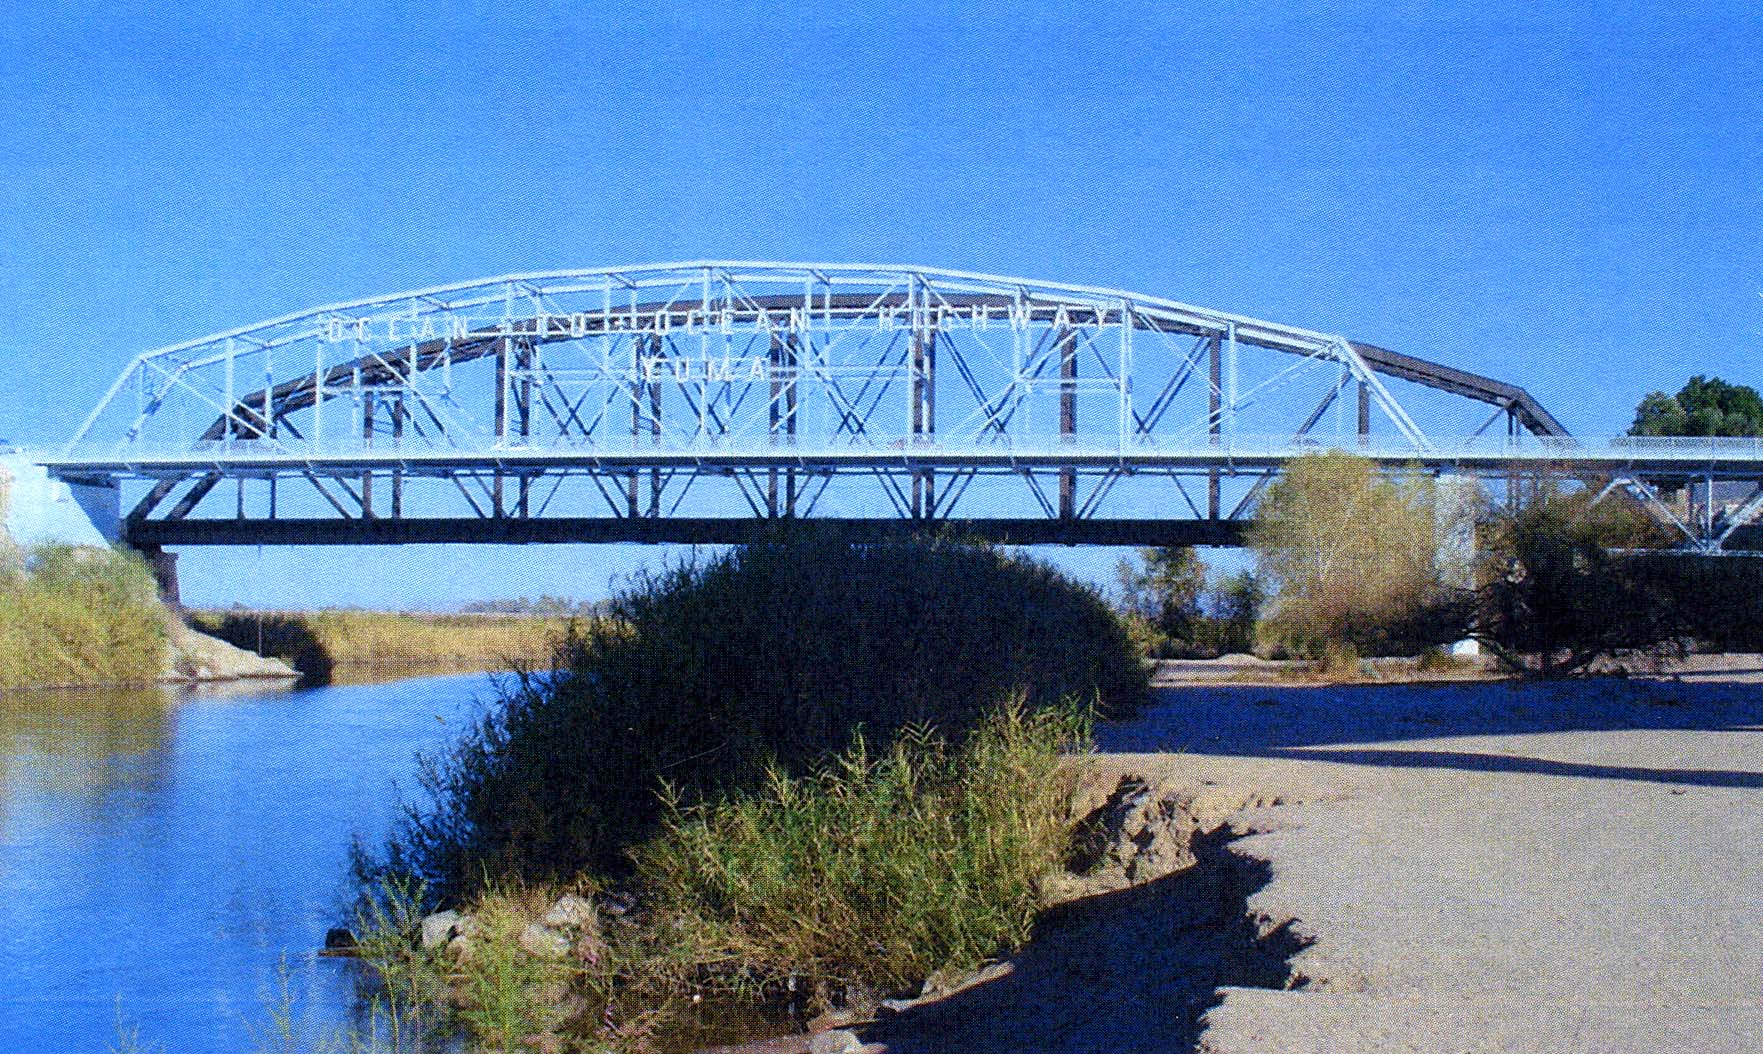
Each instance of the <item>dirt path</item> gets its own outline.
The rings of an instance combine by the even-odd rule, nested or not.
[[[1763,693],[1743,685],[1604,681],[1586,685],[1431,686],[1399,689],[1219,690],[1172,693],[1145,720],[1106,733],[1116,751],[1183,750],[1165,760],[1190,776],[1303,798],[1306,804],[1256,810],[1233,821],[1260,831],[1234,847],[1271,864],[1272,879],[1248,898],[1250,912],[1292,920],[1315,941],[1290,961],[1309,986],[1296,992],[1233,987],[1206,1016],[1200,1049],[1213,1052],[1756,1051],[1763,1049]]]

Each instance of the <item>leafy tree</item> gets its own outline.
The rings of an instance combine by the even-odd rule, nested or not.
[[[1681,653],[1690,609],[1675,593],[1669,578],[1656,574],[1652,563],[1619,553],[1652,548],[1665,541],[1657,525],[1631,504],[1618,500],[1592,505],[1588,493],[1565,494],[1547,487],[1536,500],[1487,524],[1483,541],[1492,554],[1492,566],[1478,597],[1475,634],[1509,666],[1545,676],[1564,676],[1579,672],[1603,658],[1632,654],[1653,658]]]
[[[1639,403],[1628,434],[1636,436],[1754,436],[1763,434],[1763,397],[1751,386],[1732,384],[1720,379],[1694,375],[1674,397],[1661,392],[1648,393]]]
[[[1167,637],[1180,640],[1191,639],[1196,619],[1200,616],[1201,600],[1207,585],[1205,566],[1191,547],[1155,547],[1139,549],[1139,563],[1122,559],[1116,568],[1127,610],[1149,622]]]
[[[1663,392],[1655,391],[1645,395],[1637,406],[1635,418],[1627,434],[1634,436],[1676,436],[1687,435],[1688,417],[1677,399]]]
[[[1221,654],[1247,652],[1254,647],[1257,623],[1267,598],[1263,583],[1253,571],[1245,570],[1222,577],[1210,590],[1209,612],[1216,624],[1218,650]]]
[[[1295,653],[1317,655],[1344,644],[1365,652],[1405,651],[1460,636],[1461,599],[1441,583],[1436,558],[1438,543],[1434,487],[1428,478],[1399,481],[1381,477],[1370,460],[1338,452],[1295,458],[1267,492],[1248,537],[1260,573],[1273,591],[1272,611],[1261,627],[1263,642]]]

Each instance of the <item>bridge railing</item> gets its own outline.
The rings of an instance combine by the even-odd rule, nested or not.
[[[1690,465],[1700,461],[1763,462],[1763,437],[1627,437],[1591,438],[1520,436],[1433,437],[1424,447],[1394,436],[1356,436],[1224,435],[1213,437],[994,435],[951,437],[871,435],[808,437],[703,434],[623,437],[613,440],[574,437],[516,438],[447,444],[420,437],[361,439],[327,435],[322,443],[291,439],[214,439],[181,444],[133,444],[104,453],[59,456],[52,463],[60,466],[162,463],[230,464],[321,461],[335,458],[427,461],[529,456],[560,460],[695,456],[823,459],[830,460],[881,455],[959,457],[1031,456],[1045,460],[1069,457],[1097,458],[1282,459],[1334,450],[1371,457],[1387,463],[1411,459],[1431,465],[1461,460],[1509,459],[1537,462],[1660,460]]]

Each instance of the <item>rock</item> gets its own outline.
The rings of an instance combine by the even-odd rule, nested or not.
[[[463,931],[464,917],[457,911],[447,910],[428,915],[422,919],[420,931],[420,947],[425,950],[434,950],[445,945]]]
[[[594,904],[585,898],[571,894],[566,894],[558,899],[540,920],[542,925],[555,929],[589,929],[594,927],[597,917]]]
[[[616,894],[610,894],[600,898],[596,906],[598,913],[613,918],[623,917],[630,911],[633,905],[629,897]]]
[[[1075,871],[1102,884],[1098,889],[1140,884],[1191,866],[1195,861],[1190,845],[1197,826],[1186,799],[1178,794],[1150,786],[1135,777],[1123,778],[1104,804],[1084,820],[1079,829]]]
[[[1009,962],[994,962],[977,969],[958,972],[935,971],[926,978],[915,1002],[922,1002],[945,997],[954,993],[985,984],[1012,973],[1015,967]]]
[[[840,1029],[845,1029],[854,1024],[865,1022],[869,1019],[870,1014],[857,1008],[846,1007],[824,1011],[806,1022],[806,1031],[812,1034]]]
[[[854,1032],[841,1029],[835,1029],[811,1035],[808,1047],[809,1054],[851,1054],[862,1049],[864,1045]]]
[[[552,959],[561,959],[569,953],[571,945],[566,936],[544,925],[535,922],[528,925],[521,933],[518,939],[519,946],[529,954],[539,958]]]

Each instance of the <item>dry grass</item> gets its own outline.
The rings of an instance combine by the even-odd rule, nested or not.
[[[151,574],[137,557],[123,552],[91,548],[58,546],[33,549],[23,562],[23,568],[0,574],[0,687],[32,687],[82,684],[151,682],[164,673],[167,650],[167,614],[157,600]]]
[[[315,611],[198,611],[190,615],[197,628],[244,649],[285,659],[310,680],[328,683],[340,668],[466,671],[539,667],[545,665],[573,620],[565,616],[508,614],[434,614],[323,608]]]

